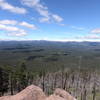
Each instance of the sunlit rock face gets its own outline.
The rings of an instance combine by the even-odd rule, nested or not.
[[[54,92],[55,95],[61,97],[65,99],[63,100],[77,100],[69,94],[69,93],[64,90],[58,88],[58,90],[57,88]]]
[[[58,88],[58,89],[55,90],[53,95],[50,96],[45,99],[47,100],[77,100],[69,94],[69,93],[64,90]]]
[[[1,97],[0,100],[45,100],[46,96],[42,90],[42,89],[36,86],[32,85],[28,87],[19,93],[13,96],[11,96]]]
[[[46,96],[44,92],[43,92],[41,88],[40,88],[36,86],[32,85],[28,87],[19,93],[13,96],[8,96],[0,97],[0,100],[77,100],[75,98],[70,95],[70,94],[65,91],[61,89],[57,89],[53,92],[55,93],[49,96]]]

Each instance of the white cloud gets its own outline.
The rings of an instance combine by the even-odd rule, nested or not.
[[[100,39],[100,36],[96,35],[88,35],[90,36],[86,36],[85,38],[90,39]]]
[[[0,20],[0,24],[3,25],[18,25],[26,27],[34,30],[38,28],[33,24],[31,24],[27,22],[23,21],[24,22],[19,22],[15,20]]]
[[[7,10],[14,13],[23,14],[27,13],[26,9],[24,8],[17,7],[12,5],[8,3],[4,0],[0,0],[0,8],[4,10]]]
[[[20,29],[19,31],[15,31],[15,32],[8,33],[8,35],[13,36],[23,36],[27,35],[27,31],[26,33],[25,30]]]
[[[41,16],[46,17],[48,18],[50,14],[48,10],[49,9],[45,9],[47,8],[41,5],[37,5],[36,8],[37,6],[36,10],[38,11]]]
[[[22,0],[22,3],[28,6],[34,6],[38,4],[39,4],[40,0]]]
[[[17,27],[13,26],[11,26],[0,24],[0,30],[4,31],[8,33],[8,35],[18,36],[22,36],[27,35],[27,34],[24,29],[21,29]]]
[[[40,0],[22,0],[22,4],[29,6],[27,7],[32,7],[42,16],[48,18],[49,17],[49,13],[48,8],[40,3]]]
[[[18,31],[19,29],[17,27],[4,25],[2,24],[0,24],[0,28],[1,30],[10,31]]]
[[[63,21],[63,18],[62,18],[56,14],[53,14],[49,12],[48,7],[42,4],[40,0],[22,0],[22,4],[27,6],[30,7],[34,8],[42,17],[43,18],[39,18],[39,21],[42,22],[51,22],[49,21],[53,20],[57,22],[59,22]]]
[[[80,39],[84,41],[100,41],[100,28],[97,28],[92,30],[88,33],[92,33],[90,34],[88,34],[84,36],[78,36],[74,38],[79,39]]]
[[[5,19],[7,20],[0,20],[0,30],[3,31],[9,35],[16,36],[23,36],[27,35],[27,32],[25,31],[26,30],[18,27],[23,26],[23,28],[26,27],[30,29],[36,30],[38,28],[33,24],[29,24],[31,23],[25,22],[26,21],[21,22],[14,20],[9,20]]]
[[[96,34],[100,34],[100,28],[95,29],[91,30],[90,34],[91,33]]]
[[[82,39],[89,40],[94,39],[95,40],[100,39],[100,36],[95,34],[91,34],[93,35],[80,36],[76,37],[78,39]]]
[[[41,22],[48,22],[49,23],[50,22],[50,18],[48,17],[42,17],[44,18],[40,18],[39,21],[39,22],[43,23]]]
[[[49,13],[48,8],[40,3],[40,0],[22,0],[22,2],[25,6],[26,5],[30,7],[34,7],[38,13],[42,16],[47,17],[49,16]]]
[[[52,16],[55,21],[58,22],[62,22],[63,20],[64,19],[59,16],[55,14],[52,15]]]
[[[0,24],[8,25],[8,24],[12,25],[16,25],[17,23],[17,21],[15,20],[0,20]]]
[[[78,30],[84,30],[86,28],[74,26],[69,26],[73,29]]]
[[[38,28],[34,25],[33,24],[29,24],[29,23],[22,21],[24,22],[19,23],[19,25],[29,28],[34,30]]]

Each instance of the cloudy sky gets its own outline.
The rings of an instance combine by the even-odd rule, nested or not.
[[[89,41],[99,41],[100,39],[100,0],[0,0],[0,40],[44,40],[63,41],[84,41],[88,40]]]

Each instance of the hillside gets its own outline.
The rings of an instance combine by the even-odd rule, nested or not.
[[[37,86],[41,87],[45,93],[45,94],[50,95],[51,95],[56,88],[60,88],[65,90],[69,92],[72,95],[80,100],[100,100],[100,67],[99,69],[100,63],[100,43],[98,42],[60,42],[40,41],[1,41],[0,44],[0,96],[7,95],[13,95],[21,91],[31,84],[35,84]]]
[[[57,65],[58,69],[62,66],[67,67],[78,67],[80,58],[81,60],[81,67],[84,68],[99,68],[100,62],[100,43],[96,42],[59,42],[41,41],[0,41],[0,65],[3,66],[9,66],[7,65],[14,67],[18,66],[21,62],[25,62],[28,68],[31,69],[31,68],[37,71],[42,67],[45,65],[48,69],[52,70],[52,64],[56,71],[56,67]]]

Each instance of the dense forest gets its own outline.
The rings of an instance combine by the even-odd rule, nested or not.
[[[19,42],[21,41],[16,41],[10,42],[12,41],[1,41],[0,44],[0,96],[5,95],[13,95],[24,89],[26,87],[31,84],[34,84],[41,87],[46,94],[51,94],[55,88],[63,88],[79,100],[100,100],[100,43],[94,42],[58,42],[38,41],[27,41]]]

